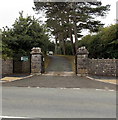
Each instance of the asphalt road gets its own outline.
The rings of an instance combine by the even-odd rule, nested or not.
[[[46,76],[38,75],[40,76],[36,75],[38,76],[34,76],[30,78],[22,79],[24,80],[19,80],[11,82],[2,83],[2,86],[11,87],[15,86],[18,87],[38,87],[53,88],[89,88],[94,89],[92,88],[97,89],[109,89],[116,90],[116,85],[111,84],[107,83],[103,83],[98,81],[88,79],[83,77],[73,76]]]
[[[12,87],[3,87],[2,95],[2,115],[5,116],[25,117],[44,118],[115,118],[116,116],[116,91],[97,90],[93,89],[69,89],[49,88],[40,88]]]
[[[4,118],[1,120],[116,120],[116,118]]]
[[[50,58],[50,63],[47,69],[46,68],[46,72],[53,72],[51,71],[58,72],[65,72],[63,71],[69,72],[73,71],[72,68],[72,66],[70,62],[66,57],[62,56],[49,56]]]

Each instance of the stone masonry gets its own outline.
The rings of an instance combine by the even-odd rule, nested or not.
[[[118,60],[114,59],[89,59],[88,69],[88,73],[92,75],[109,76],[117,76],[117,62]]]
[[[37,47],[34,47],[33,49],[32,47],[31,56],[32,54],[31,59],[31,73],[33,74],[37,73],[41,73],[41,69],[42,65],[41,67],[42,63],[42,55],[41,48]]]
[[[85,76],[89,74],[90,75],[105,76],[118,76],[118,59],[89,59],[88,56],[88,52],[86,48],[84,47],[82,47],[78,49],[77,56],[77,74],[81,76]]]
[[[2,59],[2,74],[5,75],[12,74],[13,72],[13,60],[11,59],[5,59],[7,60]]]
[[[82,47],[78,49],[77,52],[77,75],[82,76],[86,76],[87,73],[88,75],[88,68],[87,70],[88,66],[87,68],[88,64],[88,54],[89,54],[86,48],[84,47]]]

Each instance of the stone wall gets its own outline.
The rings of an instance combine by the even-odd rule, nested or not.
[[[118,59],[89,59],[88,68],[87,66],[88,70],[88,74],[94,75],[107,76],[118,76],[117,72],[118,74],[117,70],[118,64]]]
[[[8,74],[6,75],[11,74],[13,73],[13,60],[11,59],[5,59],[7,60],[2,59],[2,74],[4,75]]]
[[[118,59],[89,59],[88,56],[88,52],[86,48],[84,47],[82,47],[78,49],[77,54],[77,74],[81,76],[91,75],[104,76],[118,76]]]

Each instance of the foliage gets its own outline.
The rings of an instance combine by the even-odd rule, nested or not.
[[[72,55],[72,48],[71,43],[72,42],[68,41],[66,43],[66,55]]]
[[[5,27],[2,33],[3,49],[3,53],[8,55],[12,55],[7,51],[11,50],[13,53],[13,55],[18,55],[16,54],[22,55],[26,55],[30,54],[32,48],[35,47],[41,47],[43,52],[45,53],[47,51],[48,47],[48,46],[50,43],[48,36],[48,33],[47,35],[46,31],[43,26],[41,26],[37,19],[33,18],[35,17],[27,16],[25,19],[23,16],[23,12],[20,12],[20,15],[18,19],[17,18],[14,24],[13,23],[13,28],[11,28]]]
[[[101,22],[101,21],[95,19],[95,17],[100,16],[105,16],[110,7],[109,5],[103,6],[102,7],[102,3],[97,1],[98,2],[43,2],[34,2],[35,6],[34,10],[39,11],[44,11],[46,15],[47,21],[46,20],[47,26],[55,37],[55,41],[56,45],[59,41],[59,46],[63,53],[64,55],[66,52],[66,46],[68,39],[69,38],[71,42],[71,48],[74,55],[76,51],[78,46],[77,47],[77,42],[79,37],[82,37],[81,33],[83,29],[87,29],[91,32],[97,32],[99,28],[100,28],[104,25]],[[75,42],[74,44],[73,39],[72,34],[75,38]]]
[[[48,51],[53,51],[54,53],[55,47],[55,43],[54,42],[50,42],[48,46]]]
[[[89,52],[90,52],[89,57],[92,58],[118,58],[118,24],[114,24],[116,25],[112,25],[108,27],[106,27],[102,29],[95,35],[88,35],[82,38],[83,39],[78,42],[79,47],[84,46],[86,46]]]

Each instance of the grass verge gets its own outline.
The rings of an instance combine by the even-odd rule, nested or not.
[[[66,57],[70,62],[72,66],[73,71],[75,72],[75,56],[70,55],[66,55],[63,57]]]
[[[44,57],[45,61],[44,63],[45,65],[44,64],[45,70],[47,68],[50,62],[50,60],[49,56],[45,55]]]

